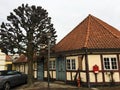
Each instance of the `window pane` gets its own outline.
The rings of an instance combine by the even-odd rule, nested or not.
[[[70,60],[72,61],[72,70],[75,70],[76,68],[75,60],[74,59]]]
[[[55,61],[53,61],[53,69],[55,69]]]
[[[68,59],[66,64],[68,71],[70,68],[70,60]]]
[[[49,68],[52,69],[52,61],[49,61]]]
[[[55,69],[55,61],[50,61],[49,64],[49,68],[51,69]]]
[[[111,58],[111,63],[112,69],[117,69],[117,62],[116,58]]]
[[[104,65],[105,69],[110,69],[110,65],[109,58],[104,58]]]

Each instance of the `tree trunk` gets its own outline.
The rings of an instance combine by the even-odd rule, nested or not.
[[[27,33],[29,34],[26,35],[28,35],[28,39],[27,52],[28,68],[28,86],[32,86],[33,84],[33,61],[34,49],[32,41],[33,41],[33,32],[32,31],[34,30],[29,30],[31,31]]]
[[[28,86],[34,85],[33,84],[33,56],[32,55],[28,55]]]
[[[28,86],[32,86],[33,84],[33,77],[34,79],[33,74],[34,74],[33,71],[33,58],[34,52],[32,46],[32,44],[29,44],[28,47],[27,59],[28,61]]]

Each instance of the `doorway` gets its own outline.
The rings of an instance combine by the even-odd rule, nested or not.
[[[40,80],[44,80],[44,59],[43,58],[39,60],[38,59],[37,66],[37,72],[38,70],[37,75],[37,79]]]
[[[65,81],[66,81],[66,66],[64,57],[58,57],[56,61],[56,67],[57,65],[56,70],[56,80]]]

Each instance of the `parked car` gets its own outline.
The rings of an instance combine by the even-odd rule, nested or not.
[[[25,83],[27,83],[27,75],[17,71],[11,70],[12,71],[8,70],[3,70],[1,71],[0,72],[0,90],[2,89],[3,90],[10,90],[11,87],[19,85]]]

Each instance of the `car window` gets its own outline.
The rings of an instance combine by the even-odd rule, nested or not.
[[[6,71],[0,71],[0,76],[5,75],[6,75]]]
[[[0,72],[0,75],[2,75],[2,72]]]
[[[14,74],[22,74],[20,72],[16,71],[14,71]]]
[[[7,75],[14,75],[14,72],[13,71],[9,71],[8,70]]]
[[[23,74],[21,72],[15,71],[0,71],[0,76],[3,75],[12,75],[19,74]]]

